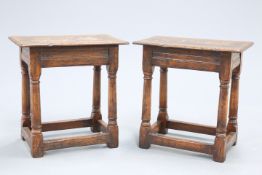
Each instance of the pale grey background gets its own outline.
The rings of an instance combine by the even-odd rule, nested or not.
[[[43,1],[25,0],[0,0],[0,83],[0,175],[19,174],[66,174],[163,174],[261,174],[262,152],[261,102],[262,96],[261,92],[262,38],[262,2],[258,0],[183,0],[179,1],[171,0],[151,1],[134,0],[130,1],[104,0],[87,1],[47,0]],[[167,35],[218,39],[247,40],[255,41],[255,45],[244,54],[243,68],[240,87],[239,122],[239,140],[237,146],[230,150],[224,164],[213,162],[211,157],[201,154],[156,146],[152,146],[148,151],[137,148],[138,134],[141,115],[141,110],[143,79],[141,61],[142,51],[140,46],[129,45],[120,47],[118,79],[118,111],[120,135],[120,145],[118,149],[108,149],[104,145],[67,149],[47,152],[44,158],[38,159],[32,159],[28,151],[27,145],[20,140],[21,92],[21,78],[18,57],[18,48],[6,38],[11,35],[51,35],[74,34],[108,33],[131,42],[140,39],[154,35]],[[92,67],[75,67],[71,68],[43,69],[41,83],[42,117],[43,121],[89,116],[91,109]],[[184,70],[169,70],[169,112],[170,118],[213,125],[216,123],[219,84],[217,74]],[[155,68],[153,85],[152,118],[155,119],[158,111],[159,69]],[[102,110],[105,121],[107,118],[107,78],[105,68],[102,68]]]

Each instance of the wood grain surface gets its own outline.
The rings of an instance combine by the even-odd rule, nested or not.
[[[17,45],[21,47],[30,47],[45,46],[49,47],[54,46],[74,46],[95,45],[113,45],[128,44],[128,42],[126,41],[115,38],[109,35],[101,34],[97,35],[75,35],[55,36],[10,36],[9,39],[15,43]]]
[[[154,36],[149,38],[133,42],[133,44],[143,45],[156,46],[164,47],[177,48],[191,49],[204,50],[219,51],[238,52],[242,52],[247,49],[253,45],[253,42],[247,41],[233,41],[219,40],[203,39],[183,38],[179,37],[159,36]]]

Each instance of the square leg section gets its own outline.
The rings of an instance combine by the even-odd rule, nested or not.
[[[51,150],[66,148],[73,147],[83,146],[99,144],[113,144],[115,139],[118,140],[118,134],[114,135],[116,138],[112,138],[111,132],[108,128],[107,124],[102,120],[98,120],[96,127],[98,127],[101,132],[97,132],[93,134],[88,135],[74,136],[60,138],[44,140],[41,131],[40,133],[40,137],[33,132],[30,127],[22,127],[22,136],[28,144],[31,150],[33,157],[42,157],[44,152],[44,151]],[[83,118],[81,119],[73,120],[69,120],[50,122],[42,123],[42,132],[54,131],[70,129],[89,127],[94,127],[93,118]],[[39,154],[36,150],[40,150]]]
[[[210,155],[213,155],[213,157],[226,157],[224,155],[235,142],[237,138],[236,132],[228,132],[224,140],[219,140],[216,133],[216,127],[185,122],[174,120],[168,120],[167,122],[166,129],[169,129],[185,131],[196,133],[211,135],[216,136],[215,143],[213,144],[197,141],[189,139],[185,139],[168,136],[168,134],[162,134],[161,131],[162,124],[158,121],[156,122],[149,127],[149,132],[145,132],[142,130],[140,130],[140,135],[142,135],[145,137],[140,137],[140,143],[147,143],[147,145],[153,144],[181,149],[203,153]],[[222,162],[216,159],[213,161]],[[149,147],[142,147],[144,148],[150,148]]]

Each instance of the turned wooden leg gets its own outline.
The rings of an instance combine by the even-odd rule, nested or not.
[[[235,132],[237,136],[238,129],[237,118],[238,114],[238,110],[239,92],[239,86],[240,70],[240,66],[241,68],[240,64],[238,67],[233,70],[232,75],[231,91],[230,102],[229,115],[229,119],[227,128],[227,132]],[[232,145],[236,145],[237,140],[236,142]]]
[[[25,62],[24,63],[21,59],[21,64],[22,82],[22,112],[21,123],[21,127],[31,127],[30,110],[30,83],[29,78],[28,67]],[[21,138],[24,140],[23,136],[21,134]]]
[[[118,147],[118,134],[117,115],[117,103],[116,84],[116,74],[118,67],[118,46],[116,46],[109,49],[110,58],[110,62],[108,66],[107,65],[108,77],[108,124],[107,129],[109,134],[109,138],[107,144],[108,147],[110,148],[114,148]]]
[[[231,75],[231,59],[229,58],[223,58],[222,66],[222,69],[219,74],[220,82],[220,93],[219,97],[218,116],[216,132],[216,135],[213,153],[213,160],[219,162],[224,162],[226,157],[226,139],[227,123],[228,113],[229,93],[229,87]]]
[[[142,118],[142,122],[140,127],[139,146],[141,148],[148,149],[150,146],[150,138],[149,136],[151,128],[150,122],[151,114],[151,88],[152,80],[153,68],[151,64],[151,53],[152,53],[151,49],[145,46],[144,45],[143,54],[143,66],[144,80],[143,95]]]
[[[160,126],[159,133],[166,134],[168,130],[167,127],[168,116],[167,109],[167,70],[168,72],[167,68],[162,68],[161,66],[160,71],[160,86],[159,99],[160,103],[159,104],[159,112],[158,117],[157,119],[160,124]]]
[[[98,120],[102,119],[102,116],[100,110],[100,103],[101,85],[101,66],[94,66],[93,84],[93,101],[92,112],[91,116],[93,121],[93,126],[91,127],[91,131],[94,132],[99,132],[101,131],[100,126],[98,122]]]
[[[32,114],[31,123],[31,153],[34,158],[43,156],[43,138],[41,124],[41,115],[40,96],[40,86],[39,88],[40,81],[39,81],[41,73],[41,68],[37,57],[33,57],[31,58],[30,69],[30,94],[31,100],[30,98],[31,116]],[[31,54],[34,56],[33,52]]]

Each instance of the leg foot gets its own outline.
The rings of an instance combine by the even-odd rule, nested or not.
[[[150,129],[150,124],[146,124],[142,123],[140,129],[139,143],[139,147],[143,149],[149,149],[150,147],[150,141],[149,137]]]
[[[108,143],[107,141],[107,146],[110,148],[117,148],[118,146],[118,126],[116,125],[109,125],[107,129],[109,134]]]
[[[217,135],[215,141],[213,155],[213,160],[217,162],[221,162],[221,163],[225,161],[226,157],[226,136],[224,135]]]
[[[43,138],[42,133],[34,133],[32,132],[31,138],[32,136],[31,150],[31,154],[33,158],[36,158],[43,157],[44,153],[43,148]]]

